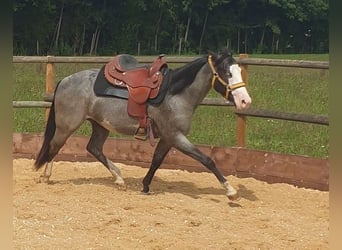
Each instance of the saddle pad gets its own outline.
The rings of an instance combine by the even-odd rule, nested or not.
[[[137,68],[139,64],[137,60],[132,56],[128,54],[122,54],[120,55],[116,55],[118,56],[114,57],[113,64],[117,70],[122,71],[120,72],[127,71]]]
[[[117,97],[125,99],[128,99],[128,92],[127,88],[124,88],[116,87],[108,82],[105,77],[104,72],[105,65],[100,70],[94,84],[94,92],[97,96],[110,97]]]

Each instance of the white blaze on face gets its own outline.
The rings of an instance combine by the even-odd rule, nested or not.
[[[241,87],[232,91],[232,95],[233,95],[237,110],[238,109],[245,109],[249,107],[251,103],[251,99],[245,87]],[[241,83],[243,82],[241,74],[241,68],[236,64],[234,64],[230,66],[230,71],[232,75],[232,77],[228,79],[229,81],[229,86],[231,86],[231,87],[235,84]]]

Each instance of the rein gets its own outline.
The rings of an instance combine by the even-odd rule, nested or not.
[[[229,85],[229,83],[225,82],[219,75],[215,69],[215,68],[212,61],[212,57],[210,54],[208,57],[208,62],[210,67],[213,74],[212,81],[211,79],[211,84],[212,88],[214,88],[214,84],[217,79],[222,85],[226,87],[226,93],[225,98],[228,99],[228,96],[230,92],[241,87],[245,87],[247,85],[243,82],[237,83]]]

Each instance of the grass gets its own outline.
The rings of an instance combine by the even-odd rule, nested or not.
[[[328,82],[329,70],[305,69],[258,66],[248,66],[248,90],[253,100],[252,108],[308,114],[328,115]],[[303,155],[320,158],[327,158],[329,150],[328,126],[278,120],[247,117],[247,148],[292,154]],[[236,118],[232,107],[210,107],[200,106],[196,111],[193,121],[189,139],[196,144],[202,144],[222,146],[236,146]],[[45,67],[41,64],[13,64],[14,84],[13,100],[41,100],[45,90]],[[14,109],[14,132],[43,132],[45,115],[44,109]],[[92,64],[88,65],[84,64],[56,64],[56,81],[79,70],[101,66]],[[299,60],[317,60],[324,61],[328,60],[328,55],[249,55],[249,57],[262,58],[275,58]],[[90,126],[86,123],[75,133],[81,135],[90,135]],[[219,97],[215,92],[211,91],[207,97]],[[111,133],[114,138],[122,136]]]

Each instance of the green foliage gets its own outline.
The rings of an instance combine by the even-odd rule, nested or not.
[[[243,0],[207,0],[203,1],[185,0],[181,1],[161,0],[148,1],[142,0],[109,1],[103,0],[60,0],[56,1],[30,0],[25,1],[13,0],[13,55],[44,55],[48,54],[61,55],[82,55],[86,54],[111,55],[117,53],[137,54],[138,43],[140,47],[140,54],[155,54],[162,53],[173,54],[204,51],[209,50],[216,51],[225,46],[238,53],[251,53],[255,51],[266,53],[327,53],[329,41],[328,0]]]
[[[255,66],[248,66],[248,90],[252,98],[252,108],[308,114],[328,115],[328,86],[329,70],[324,70]],[[328,157],[329,147],[329,127],[325,126],[263,118],[247,117],[247,148],[324,158]],[[236,145],[236,118],[233,107],[213,107],[199,106],[195,113],[189,139],[196,144],[202,144],[232,147]],[[13,64],[14,84],[13,100],[41,100],[45,89],[45,64]],[[43,132],[45,123],[45,110],[38,109],[14,109],[14,132]],[[100,67],[100,65],[88,64],[56,64],[56,81],[73,73],[87,68]],[[328,59],[328,54],[323,55],[291,55],[287,58],[282,55],[256,55],[253,57],[279,58],[301,60],[317,60],[324,61]],[[88,121],[78,129],[76,135],[90,135],[91,131]],[[217,93],[211,90],[207,97],[220,97]],[[111,137],[124,137],[121,135],[111,133]],[[168,65],[173,68],[177,65]]]

